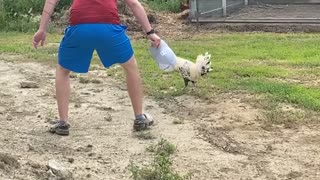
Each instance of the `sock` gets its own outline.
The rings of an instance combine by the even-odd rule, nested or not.
[[[58,123],[62,125],[66,124],[66,121],[62,120],[59,120]]]
[[[136,115],[135,118],[137,120],[144,120],[145,118],[144,114],[138,114],[140,115]]]

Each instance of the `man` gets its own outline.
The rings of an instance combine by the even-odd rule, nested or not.
[[[70,126],[67,122],[68,118],[68,110],[70,94],[70,82],[69,77],[70,71],[87,74],[94,49],[96,50],[104,66],[109,67],[114,64],[118,63],[122,66],[126,73],[126,79],[128,91],[132,104],[135,117],[134,124],[134,130],[143,130],[154,123],[152,119],[149,115],[143,113],[143,98],[141,81],[133,51],[130,41],[126,33],[126,27],[120,24],[118,9],[116,0],[73,0],[70,13],[69,26],[66,28],[65,33],[59,48],[58,59],[58,64],[56,70],[56,93],[59,115],[59,119],[49,131],[61,135],[68,135]],[[138,0],[124,0],[126,4],[132,11],[134,15],[142,27],[147,36],[151,41],[153,47],[159,47],[161,39],[155,34],[148,20],[144,9]],[[46,32],[49,21],[56,5],[59,0],[46,0],[41,19],[39,29],[35,34],[33,38],[33,44],[36,49],[39,45],[43,46],[46,38]]]

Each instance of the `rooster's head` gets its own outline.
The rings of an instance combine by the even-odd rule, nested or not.
[[[198,55],[196,60],[196,64],[199,68],[201,72],[201,76],[208,74],[211,70],[212,71],[211,67],[211,63],[210,58],[211,60],[211,54],[207,54],[209,53],[207,51],[204,55],[202,54]]]

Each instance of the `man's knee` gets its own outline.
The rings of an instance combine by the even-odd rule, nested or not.
[[[57,73],[68,75],[70,72],[70,70],[64,68],[60,65],[58,63],[57,68]]]
[[[132,57],[126,62],[120,65],[122,66],[124,70],[128,72],[129,71],[133,71],[137,70],[137,63],[135,58],[134,56]]]

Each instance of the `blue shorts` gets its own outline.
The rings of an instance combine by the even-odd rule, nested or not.
[[[128,61],[133,55],[133,49],[130,40],[126,34],[126,26],[122,25],[106,24],[80,24],[78,25],[70,26],[66,28],[65,33],[59,48],[58,57],[59,64],[66,69],[79,73],[84,73],[88,72],[93,54],[95,49],[103,65],[107,68],[117,63],[124,63]]]

